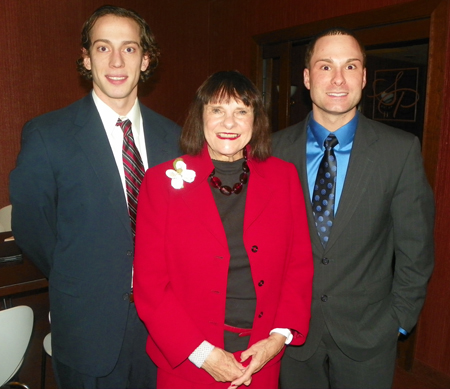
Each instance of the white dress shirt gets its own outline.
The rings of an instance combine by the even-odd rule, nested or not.
[[[123,140],[123,132],[121,128],[115,124],[120,117],[122,120],[129,119],[132,124],[132,132],[136,146],[140,153],[145,170],[148,170],[148,163],[147,152],[143,127],[143,122],[137,97],[134,105],[125,117],[118,114],[98,97],[93,89],[92,91],[92,96],[95,104],[100,116],[114,156],[120,176],[126,200],[126,188],[122,154]]]

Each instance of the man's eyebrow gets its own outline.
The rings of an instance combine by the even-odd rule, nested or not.
[[[319,59],[314,63],[323,62],[330,63],[334,63],[334,60],[330,58],[321,58],[323,59]],[[358,58],[348,58],[345,63],[348,63],[357,61],[362,63],[362,60]]]
[[[91,44],[95,44],[99,42],[102,43],[106,43],[111,44],[112,42],[110,40],[101,38],[102,39],[98,39]],[[122,41],[121,43],[122,45],[135,44],[139,46],[139,43],[135,41],[130,40],[128,41]]]
[[[140,43],[139,42],[130,40],[131,41],[123,41],[122,44],[135,44],[139,46],[140,46]]]
[[[357,61],[362,63],[362,60],[358,58],[349,58],[346,62],[346,63],[353,62]]]

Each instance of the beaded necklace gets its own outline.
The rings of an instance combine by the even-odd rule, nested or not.
[[[242,172],[239,178],[239,182],[235,183],[232,188],[226,185],[222,185],[221,180],[215,176],[215,168],[212,172],[209,177],[210,179],[210,183],[213,188],[219,189],[220,193],[224,195],[229,196],[232,194],[239,194],[242,190],[243,186],[247,183],[248,179],[249,168],[247,162],[247,151],[244,146],[243,152],[244,160],[242,164]]]

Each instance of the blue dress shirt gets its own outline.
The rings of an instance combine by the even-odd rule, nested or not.
[[[344,184],[356,130],[359,118],[359,113],[357,112],[353,119],[333,133],[336,137],[339,143],[335,146],[334,151],[337,162],[337,170],[334,213],[336,214],[338,207]],[[312,196],[319,166],[324,154],[324,142],[328,135],[332,133],[315,121],[311,112],[307,128],[307,136],[306,151],[309,192],[312,200]]]

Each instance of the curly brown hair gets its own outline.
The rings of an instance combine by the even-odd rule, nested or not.
[[[220,71],[210,76],[199,88],[196,93],[187,116],[180,139],[180,146],[184,153],[191,155],[198,155],[202,150],[206,141],[204,133],[203,113],[205,105],[211,103],[222,102],[226,103],[231,99],[240,100],[247,106],[253,108],[254,119],[251,139],[249,143],[251,147],[251,157],[262,161],[268,158],[271,154],[271,133],[267,113],[263,103],[261,93],[249,79],[237,71]]]
[[[147,55],[149,59],[149,65],[145,71],[141,71],[140,78],[142,82],[146,81],[152,75],[159,63],[160,50],[155,40],[155,38],[147,22],[134,11],[110,5],[105,5],[96,10],[83,25],[81,36],[81,41],[82,55],[76,62],[78,71],[82,76],[88,80],[92,80],[92,72],[84,66],[84,57],[89,54],[92,43],[90,33],[96,22],[100,18],[107,15],[113,15],[119,17],[129,18],[135,21],[138,25],[140,29],[140,45],[143,51],[143,55]]]

